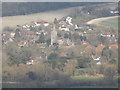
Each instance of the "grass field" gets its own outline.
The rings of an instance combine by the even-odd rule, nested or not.
[[[119,22],[120,24],[120,21],[117,19],[120,19],[120,17],[116,16],[111,16],[113,17],[107,17],[94,19],[87,22],[87,24],[91,24],[100,25],[107,27],[111,27],[116,29],[116,28],[120,27],[118,24]]]
[[[116,28],[119,28],[120,26],[117,24],[120,23],[120,21],[117,19],[120,19],[120,17],[116,18],[118,17],[114,18],[113,18],[106,20],[104,20],[98,23],[104,26]]]

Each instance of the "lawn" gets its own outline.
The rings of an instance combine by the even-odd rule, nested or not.
[[[115,28],[120,28],[120,26],[117,24],[120,23],[120,21],[117,19],[120,19],[120,17],[114,17],[116,18],[112,18],[105,20],[104,20],[98,23],[100,24],[107,27],[111,27],[117,29]]]

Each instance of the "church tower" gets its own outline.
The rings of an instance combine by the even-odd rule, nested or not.
[[[55,44],[56,42],[57,44],[57,33],[55,25],[54,24],[53,29],[51,32],[51,45]]]

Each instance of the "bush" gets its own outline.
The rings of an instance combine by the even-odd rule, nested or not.
[[[110,64],[106,65],[104,69],[104,74],[103,72],[105,80],[109,82],[109,81],[113,81],[114,79],[115,74],[116,76],[117,71],[117,67],[113,64]]]
[[[57,59],[58,58],[58,54],[54,53],[51,53],[48,57],[48,59]]]

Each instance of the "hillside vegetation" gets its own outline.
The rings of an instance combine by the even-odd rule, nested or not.
[[[11,16],[20,15],[24,15],[36,13],[47,11],[54,10],[56,10],[70,7],[83,6],[91,5],[96,4],[101,4],[99,3],[93,2],[95,3],[91,2],[93,3],[84,2],[80,3],[82,2],[79,3],[75,2],[58,2],[60,3],[56,2],[23,2],[25,3],[21,2],[22,3],[18,2],[20,3],[16,2],[8,3],[10,2],[4,2],[2,5],[2,16]]]

